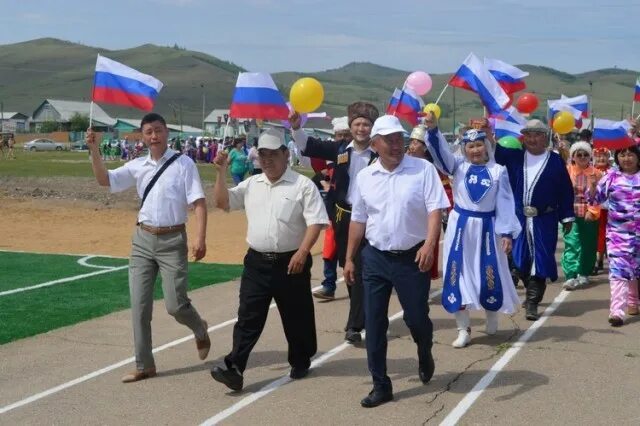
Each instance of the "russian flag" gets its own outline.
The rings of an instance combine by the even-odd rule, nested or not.
[[[401,90],[396,88],[393,93],[386,111],[387,114],[396,116],[407,121],[414,126],[418,124],[418,118],[424,106],[424,103],[420,97],[412,90],[408,88]]]
[[[287,120],[289,115],[289,109],[284,98],[277,88],[270,74],[266,73],[239,73],[233,96],[229,114],[231,118],[249,118],[267,120],[273,119],[282,120]]]
[[[527,119],[523,115],[519,113],[515,107],[511,106],[510,107],[495,114],[492,114],[491,117],[497,120],[501,120],[506,121],[513,123],[522,125],[522,126],[526,125]]]
[[[640,102],[640,78],[638,78],[635,85],[634,101],[636,102]]]
[[[582,117],[587,118],[589,109],[588,99],[587,95],[581,95],[570,98],[564,95],[561,95],[561,99],[564,103],[569,105],[581,112]]]
[[[517,138],[522,137],[521,131],[525,124],[515,123],[511,121],[499,119],[495,119],[494,124],[494,132],[497,139],[499,139],[505,136],[513,136]]]
[[[566,99],[561,99],[557,100],[549,100],[548,102],[549,110],[549,114],[552,120],[557,113],[561,111],[565,111],[570,112],[573,116],[575,120],[581,120],[582,112],[566,102]]]
[[[525,77],[529,76],[529,73],[522,70],[514,66],[499,60],[484,58],[484,65],[499,83],[506,93],[511,94],[526,88],[526,84],[524,80]]]
[[[594,122],[593,137],[593,142],[594,148],[606,148],[614,150],[622,149],[634,145],[634,142],[627,132],[631,127],[630,123],[626,120],[615,122],[610,120],[600,119],[596,118]]]
[[[155,101],[164,84],[152,76],[140,72],[125,65],[102,56],[98,55],[96,65],[92,98],[93,102],[101,102],[137,108],[142,110],[149,111],[153,109]]]
[[[484,64],[478,57],[471,53],[465,60],[461,66],[451,79],[448,84],[452,86],[472,91],[478,94],[490,114],[495,114],[501,111],[510,101],[509,97],[499,84],[495,78],[487,69]]]

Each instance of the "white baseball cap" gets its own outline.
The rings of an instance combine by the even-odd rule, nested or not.
[[[372,138],[377,135],[381,135],[384,136],[399,132],[403,134],[404,129],[400,123],[399,119],[395,116],[391,115],[384,115],[376,119],[374,122],[370,137]]]
[[[263,149],[276,150],[285,145],[285,138],[284,131],[272,128],[265,131],[259,136],[258,143],[258,149]]]

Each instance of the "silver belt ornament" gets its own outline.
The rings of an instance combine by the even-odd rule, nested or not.
[[[534,217],[538,215],[538,211],[536,207],[530,206],[524,206],[524,216],[527,217]]]

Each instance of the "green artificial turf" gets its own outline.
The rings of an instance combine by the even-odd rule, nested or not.
[[[0,297],[0,345],[19,339],[35,335],[121,310],[129,308],[128,272],[126,268],[96,276]],[[98,271],[100,269],[92,269],[80,266],[75,262],[81,257],[58,255],[44,255],[0,252],[0,268],[3,272],[0,282],[0,291],[32,285],[66,277]],[[242,266],[200,263],[189,263],[189,286],[191,290],[210,285],[235,279],[241,275]],[[94,264],[119,262],[126,265],[126,259],[93,258],[88,262]],[[158,278],[154,294],[155,299],[162,299],[162,289]]]

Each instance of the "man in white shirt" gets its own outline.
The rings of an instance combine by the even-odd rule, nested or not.
[[[310,251],[321,231],[329,222],[320,193],[312,181],[287,167],[290,153],[285,144],[284,133],[276,129],[269,129],[260,136],[258,142],[258,152],[262,173],[248,178],[229,190],[226,185],[228,155],[224,152],[220,153],[214,162],[217,169],[217,178],[214,190],[215,205],[225,211],[244,209],[249,220],[247,234],[248,252],[245,258],[239,297],[238,320],[234,327],[232,351],[225,357],[225,367],[213,367],[211,376],[236,392],[243,388],[243,375],[251,350],[257,342],[266,322],[270,304],[273,298],[278,306],[289,347],[288,360],[291,366],[290,377],[295,380],[305,377],[308,373],[311,358],[317,350],[314,310],[311,292],[311,260]]]
[[[371,132],[372,146],[379,155],[378,161],[366,168],[358,175],[355,186],[344,276],[348,285],[355,281],[354,256],[362,240],[366,239],[362,254],[367,358],[374,385],[371,393],[360,402],[363,407],[374,407],[393,399],[392,385],[386,370],[386,360],[388,319],[387,314],[391,292],[394,288],[404,311],[404,319],[418,348],[419,377],[423,383],[429,383],[436,366],[431,353],[433,328],[429,315],[428,298],[430,286],[430,271],[438,238],[442,209],[450,206],[435,167],[425,160],[404,155],[403,129],[397,117],[386,115],[376,119]]]
[[[141,121],[142,138],[149,151],[149,156],[137,158],[114,170],[107,170],[101,158],[95,135],[90,128],[87,133],[86,141],[90,151],[94,175],[101,186],[109,186],[111,192],[119,192],[135,186],[142,201],[137,223],[129,265],[129,283],[135,348],[136,370],[121,378],[124,383],[139,381],[157,375],[152,350],[151,326],[154,284],[159,271],[161,275],[164,299],[167,310],[178,322],[190,328],[194,333],[200,359],[205,360],[211,346],[206,323],[191,304],[187,294],[188,281],[187,238],[185,227],[188,206],[193,204],[198,228],[192,251],[195,260],[199,260],[206,255],[206,226],[207,212],[205,198],[197,169],[192,161],[168,148],[168,131],[165,120],[158,113],[148,113]]]

